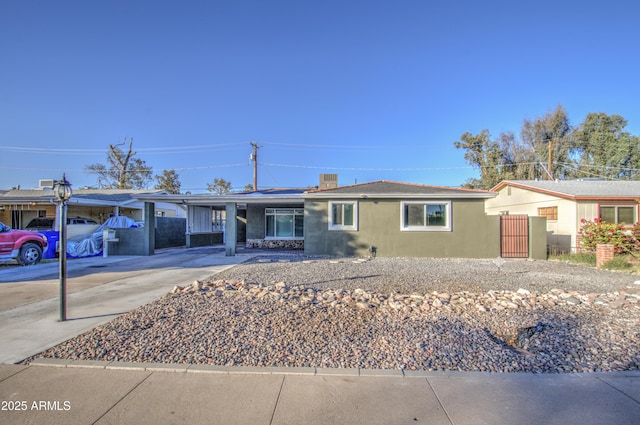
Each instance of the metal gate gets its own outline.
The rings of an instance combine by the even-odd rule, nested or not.
[[[528,215],[500,215],[500,229],[501,257],[506,258],[529,258]]]

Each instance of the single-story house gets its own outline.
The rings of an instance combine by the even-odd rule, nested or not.
[[[582,219],[591,220],[598,218],[611,223],[622,223],[631,225],[639,221],[640,213],[640,181],[609,181],[583,179],[585,180],[543,181],[504,180],[490,190],[498,195],[486,200],[485,207],[486,214],[525,214],[531,216],[546,217],[548,251],[555,253],[566,252],[574,252],[580,247],[579,232]]]
[[[222,232],[213,225],[222,212],[226,218],[224,242],[228,255],[235,255],[238,244],[243,244],[248,248],[278,248],[301,249],[308,255],[363,256],[375,255],[391,257],[405,256],[418,257],[494,258],[501,255],[501,217],[485,214],[485,201],[496,196],[494,192],[384,181],[316,189],[273,189],[223,195],[204,194],[190,195],[147,194],[138,196],[140,201],[178,203],[187,207],[187,246],[192,247],[216,243],[222,240]],[[534,222],[531,242],[534,246],[543,237],[543,219]],[[543,241],[542,250],[535,246],[525,254],[534,258],[545,258],[547,242]]]

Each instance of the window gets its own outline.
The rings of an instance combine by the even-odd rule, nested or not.
[[[451,201],[445,201],[428,202],[420,201],[405,201],[401,203],[401,230],[408,231],[451,231]]]
[[[329,202],[329,230],[357,230],[357,208],[358,204],[354,201],[349,202]]]
[[[548,221],[551,220],[557,220],[558,218],[558,211],[557,206],[553,206],[555,207],[544,207],[538,208],[538,216],[545,217]]]
[[[304,213],[304,209],[292,208],[267,208],[265,211],[265,239],[302,239],[304,235],[303,231]]]
[[[599,212],[601,220],[609,223],[620,224],[624,223],[630,225],[636,223],[635,212],[636,207],[632,206],[600,206]]]

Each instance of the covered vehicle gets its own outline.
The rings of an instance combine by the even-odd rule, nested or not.
[[[127,228],[134,228],[138,227],[137,223],[131,218],[124,216],[115,216],[108,219],[101,225],[90,235],[85,235],[69,238],[67,245],[67,255],[70,257],[85,257],[101,255],[103,252],[103,232],[108,229]]]
[[[23,265],[29,265],[38,263],[42,258],[43,252],[48,245],[47,237],[39,233],[30,231],[12,229],[0,222],[0,261],[9,261],[16,260]]]

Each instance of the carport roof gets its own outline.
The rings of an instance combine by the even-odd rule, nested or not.
[[[109,189],[74,189],[71,199],[67,203],[71,205],[102,206],[125,206],[137,202],[137,196],[144,194],[153,194],[157,195],[167,192],[163,191],[135,190]],[[9,205],[34,205],[56,204],[55,198],[52,190],[33,189],[33,190],[13,189],[0,194],[0,204]]]
[[[292,188],[276,188],[255,191],[215,195],[211,193],[203,194],[144,194],[137,196],[137,200],[148,202],[163,202],[186,205],[199,206],[223,206],[228,203],[271,203],[275,204],[290,203],[303,203],[303,193],[308,189]]]

